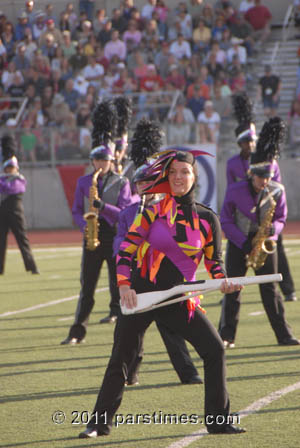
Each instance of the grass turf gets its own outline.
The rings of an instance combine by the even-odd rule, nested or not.
[[[164,448],[203,427],[195,424],[124,424],[114,428],[110,436],[87,441],[77,439],[79,432],[85,429],[85,424],[71,424],[85,421],[92,410],[111,350],[114,325],[99,325],[99,320],[107,314],[109,298],[108,290],[97,293],[95,307],[91,316],[85,345],[72,347],[59,345],[66,336],[74,314],[78,292],[81,249],[77,248],[35,249],[34,253],[42,275],[37,276],[25,272],[18,250],[8,251],[5,275],[0,277],[0,314],[17,311],[18,313],[0,317],[1,389],[1,418],[0,447],[60,448],[93,446],[108,447],[152,448],[153,444],[157,447]],[[228,388],[230,396],[232,413],[243,409],[255,401],[277,390],[297,382],[300,376],[299,347],[282,347],[278,346],[265,314],[250,315],[263,310],[257,285],[244,289],[236,348],[227,351]],[[145,353],[140,375],[140,385],[126,389],[119,413],[129,417],[138,414],[196,414],[203,417],[203,385],[180,385],[154,324],[146,332]],[[247,427],[248,433],[237,436],[207,436],[189,446],[210,448],[225,447],[236,448],[299,447],[300,401],[300,391],[298,390],[281,398],[242,420],[241,425]],[[285,240],[285,245],[296,286],[300,291],[300,280],[297,275],[300,267],[300,241]],[[211,293],[202,301],[210,320],[217,326],[220,312],[220,293]],[[299,318],[300,302],[285,303],[287,318],[296,336],[300,337]],[[55,411],[64,411],[67,420],[61,424],[55,424],[51,418]],[[47,304],[64,297],[71,300],[23,312],[18,311],[41,304]],[[203,376],[202,362],[191,346],[191,355],[199,372]],[[107,287],[107,273],[105,269],[98,284],[98,289]],[[199,277],[207,278],[206,274],[200,273]],[[78,418],[74,411],[78,411],[82,417]]]

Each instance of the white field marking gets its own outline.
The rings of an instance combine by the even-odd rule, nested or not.
[[[252,312],[247,315],[251,316],[256,316],[265,314],[265,312],[263,311],[255,311],[257,312]]]
[[[48,248],[34,248],[33,251],[35,253],[45,252],[49,253],[64,252],[72,252],[70,251],[77,252],[81,252],[82,250],[82,246],[71,246],[69,247],[58,247],[52,248],[54,247]],[[13,248],[15,249],[8,249],[8,252],[11,253],[19,253],[19,249],[17,248]]]
[[[292,392],[300,388],[300,381],[291,385],[276,391],[254,402],[244,409],[238,412],[239,417],[243,418],[249,415],[253,414],[258,411],[262,408],[270,404],[288,393]],[[166,448],[183,448],[200,439],[209,434],[205,429],[201,430],[202,431],[197,431],[170,445]]]
[[[48,278],[50,279],[59,279],[63,277],[60,275],[53,275]]]
[[[43,308],[56,305],[59,304],[77,299],[78,299],[78,294],[76,294],[76,295],[60,299],[54,300],[49,302],[38,304],[34,306],[19,310],[13,311],[8,311],[4,313],[0,314],[0,318],[2,317],[6,317],[27,312],[32,311]],[[105,291],[109,289],[108,287],[103,287],[105,288],[100,288],[95,290],[96,294],[98,292]]]
[[[57,321],[69,321],[74,319],[74,316],[70,316],[66,317],[57,319]]]

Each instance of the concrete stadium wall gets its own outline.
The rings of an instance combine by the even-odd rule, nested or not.
[[[44,169],[24,169],[22,172],[28,180],[27,190],[24,196],[24,205],[28,229],[37,229],[72,228],[73,224],[71,212],[66,199],[62,183],[59,174],[56,169],[46,168]],[[300,160],[292,159],[280,161],[280,167],[284,184],[286,188],[289,212],[288,217],[289,220],[300,220]],[[225,193],[226,185],[226,179],[225,175],[226,169],[226,161],[220,161],[217,165],[218,197],[218,210],[222,209],[221,208]]]

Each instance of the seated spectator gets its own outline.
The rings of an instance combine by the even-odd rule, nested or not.
[[[128,68],[132,67],[132,70],[134,78],[139,82],[139,80],[147,75],[148,70],[147,65],[145,61],[145,59],[142,53],[139,48],[136,48],[132,54],[132,63],[128,64]]]
[[[35,20],[32,27],[32,32],[34,40],[37,41],[39,40],[40,36],[46,32],[47,28],[45,21],[45,13],[42,11],[40,11],[36,14],[35,19]]]
[[[10,87],[14,82],[16,76],[20,77],[24,80],[21,71],[17,70],[16,67],[15,62],[11,61],[3,72],[1,78],[1,82],[5,91],[8,92],[8,91]]]
[[[127,68],[126,68],[124,63],[120,62],[119,65],[123,65],[122,69],[120,70],[120,74],[119,79],[114,82],[112,88],[112,93],[116,94],[125,95],[130,94],[136,92],[138,87],[137,83],[135,79],[129,75]]]
[[[14,76],[11,84],[7,91],[9,96],[12,98],[21,98],[25,96],[25,86],[24,79],[20,71],[17,71]],[[11,99],[11,104],[13,108],[17,108],[21,105],[17,102],[17,103],[12,100]]]
[[[6,22],[3,33],[1,35],[2,42],[6,50],[6,58],[9,63],[15,53],[14,49],[16,40],[15,37],[13,26],[11,22]]]
[[[125,18],[124,12],[124,8],[123,11],[123,16],[120,8],[114,8],[112,11],[112,28],[118,30],[121,36],[126,29],[127,29],[127,25],[129,20],[130,13],[127,18],[126,16]]]
[[[123,40],[127,47],[127,42],[130,38],[132,40],[134,48],[138,46],[140,42],[142,37],[142,33],[138,30],[136,21],[134,20],[130,20],[128,23],[128,27],[124,33],[123,36]]]
[[[88,59],[86,55],[84,54],[82,45],[78,44],[76,48],[76,53],[72,56],[70,57],[69,62],[73,72],[77,73],[83,69],[88,63]]]
[[[69,15],[65,10],[61,12],[60,15],[58,27],[61,32],[67,31],[71,31],[71,28],[69,20]]]
[[[26,47],[24,43],[20,42],[17,46],[17,50],[16,54],[13,58],[12,60],[15,64],[16,65],[16,69],[22,72],[22,74],[25,74],[26,70],[30,67],[30,60],[26,57],[25,53],[26,51]]]
[[[96,13],[95,17],[93,21],[93,29],[95,34],[98,35],[98,34],[103,28],[106,22],[109,20],[106,14],[106,10],[105,8],[101,8],[97,10]]]
[[[33,106],[35,97],[37,96],[36,88],[33,82],[29,81],[29,82],[26,82],[26,88],[25,93],[27,100],[26,109],[30,109]],[[27,81],[27,79],[25,80]]]
[[[222,38],[220,42],[220,49],[226,52],[232,47],[232,43],[231,41],[232,37],[230,29],[226,27],[223,32],[222,34]]]
[[[196,122],[193,114],[189,108],[185,107],[185,102],[184,97],[178,100],[174,110],[170,114],[168,118],[168,143],[172,145],[173,144],[185,144],[191,142],[192,129],[192,125]]]
[[[193,83],[188,86],[186,96],[188,100],[193,97],[195,88],[199,88],[200,92],[200,95],[206,100],[208,100],[210,97],[210,89],[208,85],[204,83],[202,76],[200,76],[202,75],[198,76],[194,83]]]
[[[210,88],[213,86],[214,80],[212,76],[210,74],[208,69],[206,65],[202,65],[199,70],[199,77],[200,75],[204,84],[205,84]]]
[[[206,101],[204,107],[204,111],[200,113],[197,119],[199,126],[199,131],[200,143],[213,143],[218,144],[219,136],[220,121],[220,117],[218,113],[214,110],[212,101]]]
[[[31,120],[26,119],[23,123],[22,127],[22,131],[20,139],[20,151],[22,160],[27,161],[35,162],[36,160],[36,151],[37,139],[31,128],[32,128],[32,124]]]
[[[94,34],[93,31],[92,26],[92,22],[88,20],[84,20],[81,25],[81,30],[78,30],[76,34],[76,41],[81,44],[84,45],[88,42],[91,35]]]
[[[154,20],[155,21],[157,25],[158,37],[159,41],[165,41],[167,37],[168,29],[167,23],[160,20],[160,16],[157,10],[155,9],[152,14],[152,20]]]
[[[195,120],[196,120],[199,115],[204,109],[204,105],[207,99],[203,97],[199,85],[195,85],[193,90],[193,94],[191,97],[188,101],[187,106],[192,112],[194,116]]]
[[[26,29],[25,30],[25,36],[26,36],[24,41],[25,49],[25,56],[28,60],[30,63],[32,59],[33,59],[35,51],[37,50],[37,46],[36,42],[33,41],[32,31],[28,28]]]
[[[233,7],[233,3],[227,0],[217,0],[214,5],[214,11],[216,16],[224,16],[224,11],[227,6]]]
[[[89,83],[83,76],[79,74],[74,80],[74,89],[78,92],[79,96],[83,98],[86,96]]]
[[[221,93],[222,98],[226,97],[230,97],[232,94],[232,92],[229,85],[229,82],[225,76],[225,72],[221,71],[219,77],[215,79],[214,84],[214,89],[216,86],[220,87]]]
[[[205,54],[208,51],[211,38],[211,29],[205,25],[205,21],[201,18],[200,18],[197,25],[194,29],[192,37],[193,47],[193,51],[203,51]]]
[[[235,54],[237,56],[242,66],[245,66],[247,62],[247,53],[245,48],[241,45],[243,41],[239,38],[233,37],[231,40],[232,46],[227,52],[227,61],[230,65],[232,63],[233,57]]]
[[[34,66],[41,76],[48,80],[50,79],[50,75],[51,71],[50,63],[48,58],[42,54],[42,53],[39,47],[35,52],[30,66]]]
[[[157,0],[156,5],[154,9],[154,13],[155,11],[158,15],[159,19],[161,23],[166,23],[168,18],[169,10],[164,1],[165,0]],[[152,16],[153,18],[153,14],[152,12]]]
[[[191,47],[189,42],[185,40],[182,34],[179,34],[177,40],[172,43],[170,47],[170,53],[171,53],[178,59],[185,57],[189,59],[191,58]]]
[[[55,69],[51,70],[51,73],[49,81],[49,85],[51,85],[53,92],[53,94],[61,92],[61,90],[63,90],[65,85],[65,81],[62,78],[62,73],[60,69]]]
[[[231,77],[230,86],[233,94],[247,90],[246,89],[246,76],[244,71],[243,70],[239,70]]]
[[[202,60],[201,56],[197,53],[193,53],[188,65],[184,71],[184,75],[186,79],[187,86],[194,82],[199,75],[199,72],[202,66]]]
[[[106,72],[110,63],[109,60],[106,59],[104,55],[104,51],[102,47],[100,45],[96,45],[95,50],[95,54],[96,62],[101,65],[103,66],[105,72]]]
[[[221,120],[230,116],[231,114],[231,93],[230,91],[230,95],[223,95],[222,87],[222,83],[218,80],[216,80],[213,87],[212,94],[212,98],[214,110],[218,113],[221,119]]]
[[[245,47],[247,51],[247,55],[251,57],[253,53],[254,41],[253,36],[252,38],[253,29],[249,22],[247,22],[241,14],[236,14],[235,19],[235,21],[230,25],[230,29],[233,37],[235,37],[243,40],[243,43],[242,43]]]
[[[163,41],[162,43],[161,41],[161,46],[160,50],[156,53],[154,60],[156,66],[161,77],[164,79],[168,74],[170,64],[169,63],[169,54],[170,56],[169,50],[169,46],[168,42]]]
[[[57,28],[55,27],[55,23],[53,19],[48,19],[46,22],[46,31],[40,35],[40,36],[38,40],[39,46],[41,47],[46,44],[46,40],[48,36],[48,35],[52,35],[55,44],[60,45],[63,43],[62,35],[61,31]]]
[[[80,95],[76,89],[74,89],[74,83],[73,79],[68,79],[65,83],[64,89],[61,92],[61,93],[69,107],[72,112],[75,112],[78,106],[79,102]]]
[[[261,0],[254,0],[255,6],[249,9],[245,14],[245,18],[250,24],[254,30],[253,36],[257,43],[259,48],[263,44],[268,37],[271,31],[270,24],[272,17],[270,10],[265,6],[261,4]]]
[[[141,16],[144,20],[146,22],[150,20],[151,20],[153,11],[154,11],[156,4],[156,0],[148,0],[148,3],[142,7]]]
[[[180,25],[180,31],[184,38],[185,39],[189,41],[191,40],[193,32],[192,24],[192,20],[191,16],[188,12],[186,4],[184,2],[180,2],[178,5],[178,14],[177,14],[175,19]]]
[[[49,59],[49,60],[51,64],[52,59],[56,56],[56,52],[58,45],[55,43],[53,34],[46,34],[44,42],[44,44],[40,46],[41,51],[43,55]]]
[[[216,79],[219,75],[222,70],[223,70],[223,66],[219,63],[217,61],[217,56],[215,53],[211,52],[210,52],[207,59],[206,66],[210,75],[213,79]]]
[[[0,57],[4,60],[6,60],[7,53],[6,52],[6,48],[3,43],[1,37],[0,38]]]
[[[211,53],[216,55],[216,62],[222,66],[223,67],[226,65],[227,59],[225,51],[220,48],[220,46],[219,42],[214,40],[214,41],[211,42],[211,49],[209,53],[208,54],[207,60],[208,60]]]
[[[157,23],[154,19],[151,18],[146,24],[144,29],[142,33],[142,36],[145,40],[148,43],[154,40],[157,42],[159,42],[159,33]]]
[[[51,105],[48,110],[49,116],[49,124],[52,125],[59,126],[63,124],[70,116],[71,118],[71,112],[69,107],[67,103],[66,104],[64,98],[61,94],[57,93],[56,93],[53,98],[52,104]]]
[[[63,41],[61,45],[62,51],[64,56],[69,59],[70,58],[74,55],[76,54],[76,47],[75,43],[71,40],[71,33],[69,30],[65,30],[62,34]]]
[[[97,63],[96,60],[95,56],[91,56],[88,58],[89,64],[84,68],[82,73],[84,77],[88,82],[96,87],[96,89],[99,89],[104,75],[104,70],[103,66]]]
[[[34,0],[29,0],[25,2],[25,10],[24,10],[27,15],[29,23],[32,24],[34,23],[35,16],[36,12],[34,9],[35,3],[34,5]]]
[[[111,40],[113,28],[112,27],[112,22],[111,20],[107,20],[97,35],[96,39],[100,44],[103,47]]]
[[[75,29],[77,24],[78,19],[77,15],[74,10],[74,5],[72,2],[68,2],[70,3],[67,3],[65,10],[68,15],[68,20],[70,28],[69,29],[71,32],[72,34]]]
[[[254,1],[255,0],[242,0],[239,7],[239,12],[244,15],[249,9],[255,6]]]
[[[61,75],[61,80],[65,83],[68,79],[73,78],[73,73],[72,68],[69,63],[69,61],[68,59],[63,57],[61,60],[61,69],[60,67]]]
[[[166,90],[180,90],[184,92],[186,86],[186,82],[184,76],[179,72],[179,68],[178,65],[174,64],[170,66],[169,73],[165,80],[166,88]]]
[[[18,16],[18,22],[16,26],[15,27],[15,37],[17,41],[19,41],[24,40],[25,36],[25,29],[29,27],[32,31],[32,27],[28,20],[28,16],[27,16],[26,12],[21,12]]]
[[[213,25],[215,22],[215,16],[213,8],[210,4],[206,3],[205,3],[203,7],[202,13],[202,17],[205,22],[205,25],[211,29],[212,29]]]
[[[96,40],[96,38],[94,34],[91,34],[88,39],[88,40],[84,45],[84,53],[87,57],[91,56],[95,56],[95,50],[98,45],[99,47],[99,45]]]
[[[126,46],[124,42],[119,39],[119,32],[116,30],[112,30],[111,40],[105,44],[104,49],[104,56],[109,60],[111,60],[114,55],[118,56],[120,60],[124,61],[126,58]]]
[[[223,16],[219,16],[216,20],[211,32],[212,36],[212,39],[221,43],[223,34],[224,31],[227,27],[224,21],[224,17]]]
[[[147,68],[147,72],[146,76],[142,77],[140,80],[140,91],[150,92],[157,91],[161,90],[163,88],[164,84],[164,83],[162,79],[157,73],[156,68],[154,64],[148,64]]]

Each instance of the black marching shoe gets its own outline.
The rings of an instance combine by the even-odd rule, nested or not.
[[[96,438],[98,437],[98,433],[97,429],[93,428],[87,428],[86,430],[80,433],[78,437],[81,439],[86,438]]]
[[[31,274],[38,275],[40,274],[40,271],[36,268],[30,271],[33,273]]]
[[[115,323],[117,320],[117,316],[115,315],[109,315],[99,321],[100,324],[109,323]]]
[[[287,346],[291,346],[300,345],[300,341],[294,337],[288,337],[284,339],[283,340],[278,342],[279,345]]]
[[[246,429],[241,427],[235,426],[231,424],[229,424],[222,426],[219,430],[215,431],[209,431],[209,429],[207,428],[209,433],[212,434],[238,434],[245,433],[246,431]]]
[[[286,295],[285,297],[285,301],[288,302],[292,302],[297,301],[297,297],[295,293],[296,292],[292,292],[292,293]]]
[[[182,384],[203,384],[203,381],[199,375],[193,375],[195,376],[191,376],[189,379],[181,381]]]
[[[77,338],[73,337],[73,338],[68,336],[65,340],[62,341],[60,345],[77,345],[81,343],[83,343],[86,341],[83,339]]]

